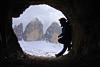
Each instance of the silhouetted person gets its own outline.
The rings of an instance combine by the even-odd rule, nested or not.
[[[67,48],[68,48],[68,50],[69,52],[72,46],[71,43],[72,38],[71,40],[72,36],[71,38],[71,26],[69,22],[64,18],[60,18],[62,19],[59,19],[62,29],[62,33],[58,36],[59,40],[58,38],[58,42],[64,44],[63,47],[62,51],[60,53],[56,54],[56,57],[58,57],[62,55],[63,55]]]

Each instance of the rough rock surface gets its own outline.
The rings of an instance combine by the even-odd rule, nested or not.
[[[19,41],[22,40],[23,28],[23,24],[21,22],[17,27],[15,24],[14,29],[14,31]]]
[[[41,40],[41,39],[43,35],[43,26],[40,21],[36,18],[37,19],[33,20],[27,25],[23,34],[23,39],[26,41],[34,41]]]
[[[46,32],[43,37],[44,37],[44,39],[50,42],[54,43],[58,43],[58,36],[61,32],[61,28],[59,24],[55,22],[53,22],[48,28]]]

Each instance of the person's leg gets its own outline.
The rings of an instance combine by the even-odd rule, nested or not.
[[[65,44],[64,43],[62,51],[55,55],[57,57],[61,56],[62,55],[63,55],[67,48],[67,45]]]
[[[68,51],[70,51],[72,47],[72,44],[69,43],[68,46]]]

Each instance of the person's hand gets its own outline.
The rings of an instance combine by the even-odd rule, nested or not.
[[[61,37],[59,34],[58,38]]]

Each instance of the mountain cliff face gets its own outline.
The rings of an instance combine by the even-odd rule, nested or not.
[[[41,21],[38,21],[40,20],[36,18],[34,19],[30,22],[29,22],[25,28],[25,30],[23,33],[23,25],[25,24],[20,23],[19,25],[15,25],[14,28],[15,33],[19,41],[23,39],[25,41],[35,41],[44,40],[48,41],[52,43],[58,43],[58,36],[61,32],[61,28],[59,24],[56,22],[52,22],[52,23],[47,29],[45,33],[43,33],[43,23],[42,25]]]
[[[34,41],[41,40],[41,39],[43,35],[43,26],[39,20],[37,19],[34,20],[30,22],[29,23],[26,27],[24,32],[23,35],[23,40],[28,41]]]
[[[22,38],[23,32],[23,24],[21,23],[17,26],[18,25],[13,26],[15,27],[13,28],[16,35],[19,41],[22,40],[23,36]]]
[[[55,22],[53,22],[48,28],[46,31],[46,33],[44,35],[45,40],[46,40],[53,43],[58,43],[58,36],[61,32],[61,28],[59,24]]]

